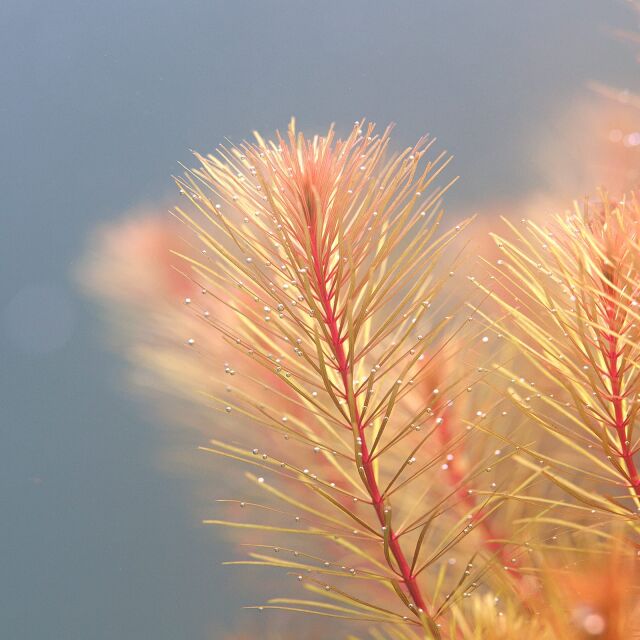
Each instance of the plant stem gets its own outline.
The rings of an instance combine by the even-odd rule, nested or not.
[[[617,327],[616,306],[612,299],[615,294],[613,287],[607,283],[604,288],[607,294],[605,302],[607,327],[611,331],[604,336],[608,346],[606,357],[607,373],[611,386],[611,397],[614,413],[614,421],[613,425],[616,431],[620,446],[620,451],[632,490],[636,497],[640,499],[640,480],[627,435],[627,420],[624,415],[623,398],[621,394],[622,384],[620,369],[618,365],[619,353],[618,349],[619,345]]]
[[[338,321],[332,305],[332,296],[329,292],[325,262],[321,260],[317,238],[315,221],[312,216],[310,233],[313,264],[318,287],[317,292],[327,326],[329,330],[331,347],[334,354],[346,397],[352,392],[352,377],[349,367],[348,360],[338,326]],[[359,451],[366,481],[365,487],[370,497],[381,526],[386,526],[386,519],[384,511],[384,501],[376,478],[370,453],[367,446],[365,430],[366,425],[363,421],[360,411],[355,401],[353,414],[351,418],[359,436]],[[410,565],[401,547],[397,533],[388,524],[389,549],[398,565],[398,570],[416,608],[416,613],[429,611],[416,579],[412,573]]]
[[[461,469],[457,458],[454,457],[451,461],[448,461],[448,478],[450,485],[457,487],[456,494],[464,506],[472,512],[478,507],[476,501],[463,486],[464,478],[464,473]],[[503,545],[498,540],[499,537],[490,521],[485,517],[478,523],[482,533],[484,547],[485,546],[490,552],[498,555],[506,566],[507,557],[506,550]],[[445,410],[438,416],[443,420],[437,430],[443,448],[447,448],[451,443],[452,438],[449,427],[449,420]]]
[[[522,583],[523,575],[519,570],[511,566],[511,559],[505,544],[499,541],[501,537],[489,517],[483,517],[477,523],[482,539],[482,544],[488,551],[499,559],[512,581],[513,587],[522,594]],[[456,494],[464,506],[473,513],[477,507],[477,502],[464,487],[465,475],[456,456],[448,464],[447,477],[451,485],[457,487]],[[437,432],[444,449],[451,445],[452,438],[447,413],[444,409],[439,415],[442,420]],[[472,522],[476,523],[472,518]]]

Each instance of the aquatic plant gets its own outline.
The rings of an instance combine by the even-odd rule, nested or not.
[[[228,375],[235,376],[226,396],[213,398],[232,421],[237,414],[250,418],[251,428],[233,438],[239,443],[217,440],[204,450],[252,465],[261,476],[250,476],[272,502],[236,501],[240,508],[264,516],[265,521],[211,520],[207,522],[259,532],[262,537],[281,533],[270,554],[258,550],[247,563],[293,570],[313,594],[326,599],[279,598],[263,608],[283,608],[419,628],[430,637],[440,637],[440,619],[460,596],[470,596],[490,566],[470,556],[461,575],[451,576],[454,563],[443,560],[494,511],[505,496],[462,501],[463,509],[452,509],[487,470],[487,460],[466,470],[450,466],[456,444],[471,434],[466,429],[453,440],[440,437],[443,411],[471,388],[468,381],[452,377],[409,412],[407,399],[430,378],[442,346],[463,331],[469,320],[441,301],[455,271],[439,269],[439,259],[467,221],[441,233],[441,198],[449,186],[439,187],[435,183],[448,163],[444,153],[426,161],[433,144],[425,140],[386,161],[389,131],[377,136],[373,125],[359,122],[345,140],[336,139],[333,128],[323,137],[306,138],[291,126],[287,137],[220,149],[217,155],[197,156],[202,165],[176,181],[191,205],[175,211],[194,231],[202,256],[180,255],[206,297],[188,306],[237,350],[237,357],[223,364]],[[285,546],[284,538],[321,538],[323,556]],[[256,428],[271,430],[283,438],[268,451],[250,445]],[[269,389],[289,405],[285,413],[256,398],[256,389]],[[235,320],[209,312],[208,299],[233,311]],[[343,582],[369,582],[364,597]],[[492,541],[485,556],[491,561],[500,541]],[[186,343],[197,350],[197,342],[185,335]],[[388,607],[389,592],[398,602]],[[256,362],[263,368],[260,376],[255,373]]]
[[[635,528],[640,494],[640,479],[637,468],[638,443],[636,429],[640,392],[637,299],[638,295],[640,259],[638,240],[639,205],[633,195],[620,202],[611,202],[604,193],[599,201],[577,206],[573,213],[556,217],[553,224],[541,226],[524,220],[524,233],[510,225],[514,238],[494,236],[504,256],[496,266],[498,282],[508,283],[496,300],[508,313],[508,321],[500,324],[500,330],[511,339],[535,370],[525,377],[505,368],[512,381],[512,394],[517,406],[563,446],[565,455],[543,455],[547,475],[593,509],[628,519]],[[565,477],[571,471],[577,483]]]
[[[625,638],[635,633],[636,574],[628,571],[623,589],[613,589],[605,564],[631,567],[636,559],[638,489],[635,426],[638,394],[637,335],[638,204],[632,196],[618,203],[605,195],[545,224],[527,220],[495,235],[495,249],[479,247],[492,263],[487,280],[461,256],[464,221],[444,231],[441,200],[452,182],[437,186],[449,161],[425,139],[397,156],[388,157],[389,129],[378,137],[372,125],[361,122],[341,141],[331,128],[326,136],[303,137],[292,124],[287,136],[222,148],[176,181],[185,200],[171,224],[146,217],[103,233],[101,254],[82,270],[85,285],[123,313],[119,338],[139,381],[156,390],[154,404],[175,422],[197,428],[211,443],[201,448],[220,457],[215,469],[219,513],[205,521],[225,528],[242,558],[229,562],[277,572],[265,588],[273,598],[255,608],[317,614],[308,634],[365,639],[457,638],[466,640]],[[612,534],[612,522],[622,520],[625,535]],[[268,629],[275,638],[288,638],[292,633]]]

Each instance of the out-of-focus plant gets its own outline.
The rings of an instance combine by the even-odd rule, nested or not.
[[[583,549],[581,554],[559,552],[547,555],[543,563],[541,572],[542,590],[539,600],[540,614],[553,632],[555,638],[603,638],[613,640],[640,637],[640,583],[638,573],[638,558],[635,551],[629,552],[629,541],[619,535],[611,537],[605,544],[592,549],[590,553]]]
[[[564,203],[599,188],[605,188],[612,198],[621,198],[627,190],[635,189],[640,181],[640,120],[637,105],[619,98],[619,92],[613,92],[599,85],[593,85],[594,91],[573,100],[553,118],[548,126],[554,138],[550,140],[550,134],[540,136],[535,144],[534,159],[545,185],[544,190],[547,202],[534,203],[536,208],[513,213],[519,217],[534,217],[538,219],[555,211]]]
[[[638,621],[640,588],[638,577],[637,556],[629,553],[624,539],[618,535],[613,535],[598,544],[586,540],[572,548],[557,549],[546,553],[539,565],[540,590],[531,597],[531,613],[525,614],[509,600],[501,601],[489,594],[474,599],[470,610],[457,620],[460,638],[468,640],[575,640],[620,640],[640,637],[640,625]]]

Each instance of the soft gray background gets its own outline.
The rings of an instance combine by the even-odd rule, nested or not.
[[[453,210],[544,186],[527,152],[533,139],[553,132],[552,113],[592,78],[629,86],[637,75],[632,56],[606,32],[606,27],[631,26],[632,13],[616,0],[269,1],[161,0],[58,1],[2,0],[0,7],[0,138],[2,150],[0,252],[0,456],[0,636],[14,640],[162,640],[220,638],[240,612],[243,594],[225,583],[230,572],[219,564],[227,553],[212,530],[199,525],[190,506],[191,480],[165,474],[155,462],[162,439],[140,406],[117,389],[118,361],[104,348],[95,310],[73,290],[69,276],[92,228],[138,203],[161,199],[171,190],[170,174],[178,170],[176,160],[189,160],[188,148],[209,149],[227,136],[238,140],[256,127],[267,134],[296,114],[303,129],[322,129],[332,120],[346,128],[361,114],[380,122],[397,121],[396,144],[410,143],[419,133],[430,131],[457,156],[455,168],[464,178],[449,202]]]

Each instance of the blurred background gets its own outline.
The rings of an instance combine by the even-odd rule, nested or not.
[[[452,171],[463,177],[447,199],[451,220],[474,211],[516,213],[523,203],[557,198],[560,207],[598,186],[601,155],[612,151],[588,136],[600,126],[607,142],[619,146],[612,159],[635,169],[640,135],[614,124],[625,116],[600,104],[594,81],[622,89],[638,89],[635,52],[612,31],[636,29],[637,15],[621,0],[453,1],[283,1],[149,0],[97,2],[5,0],[0,4],[1,49],[0,137],[3,153],[0,247],[0,419],[2,439],[0,469],[0,625],[3,637],[25,640],[219,639],[250,613],[239,608],[248,602],[231,569],[220,566],[230,553],[215,531],[199,524],[206,501],[206,468],[164,464],[172,456],[189,460],[200,440],[193,432],[176,432],[125,389],[122,360],[109,349],[99,308],[81,294],[83,256],[92,252],[93,230],[141,207],[165,208],[175,199],[171,175],[181,171],[178,162],[191,163],[189,148],[208,152],[227,137],[238,142],[255,128],[268,136],[295,115],[303,131],[324,131],[332,121],[344,132],[362,115],[381,124],[397,122],[394,144],[397,150],[427,131],[456,156]],[[628,98],[615,90],[618,104]]]

